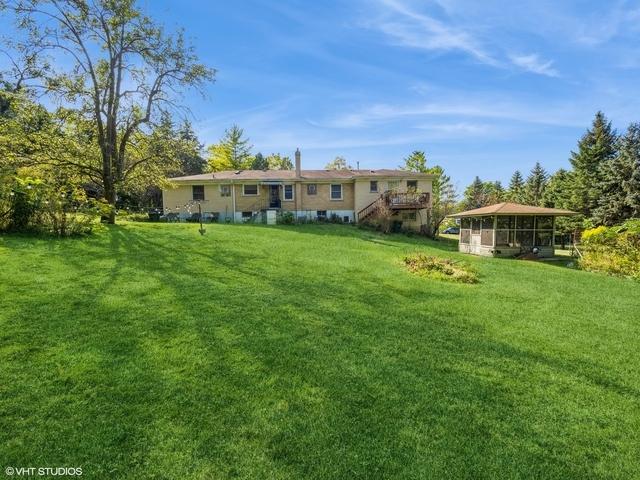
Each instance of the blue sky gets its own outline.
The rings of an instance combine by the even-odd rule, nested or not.
[[[290,154],[300,147],[305,168],[321,168],[338,154],[362,168],[396,168],[413,149],[425,150],[430,164],[441,164],[461,190],[478,173],[483,179],[507,181],[516,168],[527,173],[538,160],[550,171],[568,165],[568,157],[598,109],[602,109],[620,130],[631,121],[640,121],[640,1],[561,1],[425,0],[307,1],[287,0],[247,1],[143,0],[144,9],[171,29],[184,26],[203,61],[219,70],[205,100],[190,94],[186,99],[192,110],[195,127],[202,141],[213,144],[234,122],[244,128],[258,152]]]

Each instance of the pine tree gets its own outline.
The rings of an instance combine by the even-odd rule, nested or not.
[[[633,134],[634,140],[632,144],[633,145],[630,149],[623,148],[623,154],[629,156],[632,160],[632,173],[627,183],[626,191],[627,193],[627,202],[631,210],[631,216],[635,218],[640,218],[640,134],[640,125],[636,123],[629,127],[628,136],[633,127]]]
[[[516,170],[512,176],[509,185],[508,189],[506,193],[506,199],[512,202],[517,203],[525,203],[524,186],[524,179],[520,171]]]
[[[224,135],[218,144],[213,145],[209,147],[208,167],[209,171],[240,170],[250,168],[253,161],[251,154],[252,145],[249,145],[249,138],[243,138],[244,130],[234,124],[230,129],[225,130]]]
[[[413,172],[419,172],[423,173],[428,170],[427,165],[427,159],[425,153],[421,151],[413,151],[408,157],[404,159],[405,164],[399,168]]]
[[[573,209],[590,218],[594,210],[598,205],[598,199],[600,195],[601,169],[602,164],[615,156],[617,136],[610,123],[601,111],[596,114],[591,128],[584,135],[579,142],[577,152],[572,152],[570,160],[575,174],[575,180],[572,198]]]
[[[182,175],[189,175],[200,174],[204,172],[207,162],[202,156],[203,145],[199,141],[195,133],[191,124],[188,120],[184,120],[177,133],[180,144],[180,148],[178,156],[180,161]]]
[[[525,194],[526,203],[531,205],[538,206],[542,205],[544,192],[548,179],[548,174],[538,161],[535,165],[526,181],[524,190]]]
[[[612,225],[619,223],[631,217],[634,213],[633,200],[635,196],[640,194],[633,185],[635,168],[640,158],[640,124],[631,124],[619,143],[619,151],[617,155],[601,164],[600,169],[600,194],[598,198],[598,206],[593,213],[594,220],[599,224]]]
[[[487,196],[485,188],[485,184],[477,175],[473,182],[465,190],[463,196],[462,207],[464,210],[468,210],[482,207],[488,205],[487,200]]]
[[[269,168],[268,162],[267,161],[263,155],[259,152],[254,156],[251,166],[251,170],[265,170]]]
[[[560,169],[550,176],[543,194],[542,206],[550,208],[571,209],[573,189],[574,185],[574,173],[564,169]],[[558,217],[555,224],[557,233],[566,235],[571,234],[579,228],[582,222],[582,217]],[[559,240],[563,243],[569,238],[562,235]]]
[[[435,176],[432,185],[432,200],[431,215],[429,216],[430,226],[430,234],[433,236],[437,235],[439,228],[446,216],[454,212],[456,201],[456,195],[454,187],[449,176],[445,174],[444,169],[437,165],[428,169],[427,172]]]

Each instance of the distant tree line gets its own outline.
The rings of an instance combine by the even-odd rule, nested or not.
[[[520,171],[514,172],[506,189],[497,181],[484,181],[477,177],[464,191],[460,208],[467,210],[505,201],[545,207],[568,209],[579,213],[580,217],[559,222],[567,231],[582,224],[591,225],[612,225],[621,223],[628,219],[640,216],[640,123],[631,123],[623,134],[619,135],[602,112],[598,112],[591,126],[578,142],[577,149],[570,154],[571,170],[561,169],[550,175],[538,161],[525,178]]]

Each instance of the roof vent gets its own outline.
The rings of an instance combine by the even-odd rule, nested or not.
[[[242,173],[242,170],[239,170],[234,173],[237,175],[239,174]]]

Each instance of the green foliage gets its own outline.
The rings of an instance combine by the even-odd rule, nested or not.
[[[427,163],[427,159],[425,153],[421,151],[413,151],[408,157],[404,159],[404,164],[401,168],[408,171],[424,173],[428,171]]]
[[[221,171],[250,169],[253,162],[251,151],[253,147],[249,142],[249,138],[244,138],[244,133],[243,129],[234,124],[230,129],[225,130],[225,132],[219,143],[212,145],[208,148],[208,171]]]
[[[262,153],[258,152],[254,157],[252,161],[251,168],[253,170],[267,170],[269,167],[269,165]]]
[[[177,157],[180,165],[180,169],[178,175],[191,175],[204,173],[207,163],[202,154],[203,146],[200,142],[190,122],[185,119],[178,130],[176,135],[178,140]]]
[[[626,222],[619,226],[611,227],[601,226],[587,230],[583,233],[581,245],[583,252],[579,265],[585,270],[606,272],[612,274],[640,279],[640,219],[634,219]]]
[[[109,215],[111,208],[108,204],[88,198],[80,186],[67,183],[56,183],[54,176],[47,182],[37,178],[19,176],[14,178],[9,188],[3,188],[0,192],[0,231],[45,233],[57,236],[69,236],[90,233],[100,217]]]
[[[548,174],[539,162],[537,162],[527,178],[524,188],[524,196],[526,204],[536,206],[542,206],[543,202],[544,194],[548,179]]]
[[[341,156],[337,156],[333,161],[325,165],[325,169],[330,170],[351,170],[352,166],[348,164],[346,160],[342,157]]]
[[[625,134],[620,138],[618,151],[616,155],[600,164],[599,169],[600,182],[598,190],[597,207],[593,212],[593,216],[596,222],[605,225],[613,225],[621,222],[635,215],[640,215],[640,186],[637,182],[638,175],[635,171],[640,165],[640,124],[635,123],[629,126]]]
[[[601,193],[601,184],[602,178],[601,169],[603,164],[614,157],[616,153],[617,134],[602,112],[597,112],[591,128],[584,135],[579,142],[577,152],[572,152],[570,160],[573,167],[574,181],[572,199],[573,209],[581,213],[586,217],[591,217],[598,204],[598,200]]]
[[[290,225],[295,223],[295,218],[293,213],[289,211],[283,211],[278,215],[277,219],[277,223],[280,224]]]
[[[292,162],[288,156],[282,156],[278,153],[274,153],[266,157],[265,161],[266,161],[269,170],[292,170],[294,167]]]
[[[525,186],[524,179],[520,171],[516,170],[512,176],[509,184],[507,192],[505,192],[505,199],[511,202],[522,204],[526,204]]]
[[[461,207],[464,210],[468,210],[490,205],[504,201],[505,193],[504,189],[499,181],[491,182],[489,181],[483,182],[477,175],[472,183],[464,191]]]
[[[423,253],[416,253],[416,254],[405,256],[403,260],[409,271],[421,276],[441,280],[445,280],[454,282],[471,284],[479,282],[478,273],[468,265],[459,261],[427,255]]]
[[[454,213],[456,206],[456,192],[449,176],[445,174],[444,169],[437,165],[427,169],[427,172],[435,176],[432,183],[432,206],[429,218],[429,236],[436,236],[442,223],[449,214]]]
[[[63,0],[59,1],[10,2],[5,5],[18,29],[8,48],[27,61],[25,66],[16,65],[2,76],[13,75],[16,88],[27,76],[42,87],[49,100],[65,106],[57,113],[64,116],[65,139],[72,147],[63,155],[40,156],[40,151],[29,153],[28,158],[31,165],[44,163],[70,169],[75,176],[83,176],[86,181],[97,184],[110,204],[115,207],[117,196],[133,178],[160,182],[175,166],[157,161],[168,157],[141,154],[138,143],[162,123],[161,115],[181,106],[175,101],[186,88],[193,88],[202,92],[203,86],[214,78],[215,72],[199,62],[192,47],[186,42],[183,33],[169,34],[133,1],[101,1],[93,2]],[[49,63],[43,52],[51,52],[57,61]],[[115,222],[115,208],[108,221]],[[154,150],[147,145],[146,152]]]

